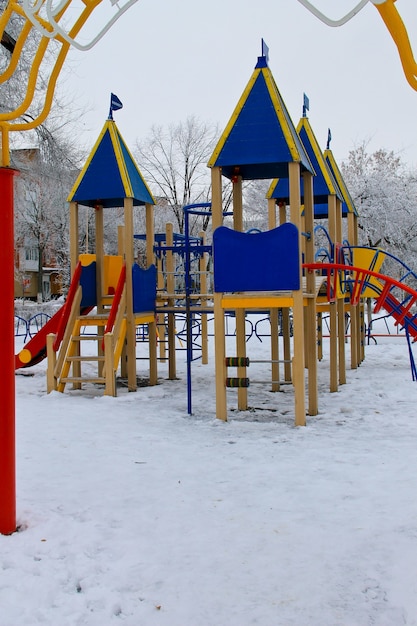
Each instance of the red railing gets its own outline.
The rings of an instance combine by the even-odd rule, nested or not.
[[[127,265],[123,264],[118,281],[115,292],[107,323],[105,328],[104,333],[105,334],[112,331],[114,326],[118,310],[122,296],[124,287],[126,280],[126,266]],[[104,338],[102,346],[104,350]]]
[[[411,316],[410,311],[411,307],[417,302],[417,291],[402,282],[380,273],[371,270],[343,264],[315,263],[310,264],[303,264],[303,268],[307,271],[315,271],[326,272],[328,285],[327,286],[329,294],[329,285],[331,285],[334,293],[336,286],[336,278],[342,273],[346,274],[342,282],[348,282],[351,284],[350,291],[350,302],[354,305],[358,304],[360,298],[364,288],[367,287],[374,289],[376,296],[376,301],[375,312],[377,312],[383,307],[393,316],[397,324],[407,321],[412,323],[413,330],[412,335],[417,337],[417,327],[416,316]],[[406,306],[399,302],[391,292],[394,286],[409,296]],[[369,276],[377,279],[381,284],[381,290],[379,291],[377,285],[369,282]]]

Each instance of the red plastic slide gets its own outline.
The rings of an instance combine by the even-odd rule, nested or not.
[[[25,346],[15,357],[15,370],[21,368],[33,366],[43,360],[46,356],[46,339],[48,334],[57,332],[63,313],[65,307],[65,303],[48,321]]]

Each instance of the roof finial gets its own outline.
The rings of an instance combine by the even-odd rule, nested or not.
[[[327,140],[326,149],[329,150],[330,148],[330,144],[332,137],[330,127],[328,130],[328,136]]]
[[[309,99],[305,93],[303,95],[303,117],[307,117],[307,112],[309,109]]]
[[[261,56],[265,58],[266,62],[267,64],[269,60],[269,48],[265,42],[263,38],[261,40]]]
[[[120,100],[115,94],[111,93],[110,103],[110,107],[108,119],[113,121],[113,111],[115,111],[120,109],[124,106]]]

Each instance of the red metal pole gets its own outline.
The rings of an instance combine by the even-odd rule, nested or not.
[[[0,167],[0,205],[1,217],[0,240],[0,260],[2,291],[2,302],[0,308],[0,327],[2,335],[2,351],[0,375],[0,523],[0,534],[10,534],[16,531],[16,482],[15,459],[15,380],[14,357],[15,350],[14,341],[14,214],[13,191],[13,176],[18,172],[9,167]]]

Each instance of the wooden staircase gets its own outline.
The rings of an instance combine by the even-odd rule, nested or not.
[[[47,341],[48,365],[47,382],[48,392],[55,390],[63,393],[67,384],[72,384],[73,389],[81,389],[84,383],[104,385],[106,395],[116,396],[116,373],[120,360],[126,336],[125,293],[121,297],[114,323],[110,331],[106,332],[108,325],[111,308],[100,307],[102,313],[89,313],[85,315],[80,314],[80,306],[82,294],[80,287],[75,296],[59,350],[54,349],[55,335],[48,336]],[[106,295],[107,306],[111,303]]]
[[[104,370],[105,357],[103,350],[103,332],[108,320],[108,314],[104,315],[99,315],[77,316],[73,330],[71,334],[67,352],[64,357],[63,364],[57,387],[58,391],[63,392],[66,384],[72,383],[74,388],[81,388],[82,383],[106,384],[106,378]],[[88,367],[83,376],[82,370],[86,364],[92,364],[96,370],[96,375],[91,374],[92,367]],[[93,343],[94,349],[90,350]],[[94,328],[96,332],[92,332]],[[89,354],[90,351],[94,354]]]

